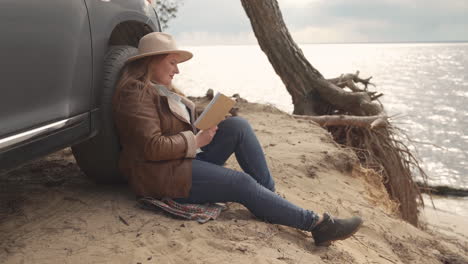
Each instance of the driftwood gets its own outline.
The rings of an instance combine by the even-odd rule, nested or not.
[[[430,194],[445,196],[464,197],[468,197],[468,189],[459,188],[455,188],[448,186],[440,185],[442,186],[432,186],[428,187],[421,183],[417,183],[420,188],[422,192]]]

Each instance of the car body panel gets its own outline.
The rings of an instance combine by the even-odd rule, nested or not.
[[[96,135],[101,121],[99,104],[101,87],[103,79],[104,57],[110,45],[109,41],[113,31],[117,25],[131,21],[140,23],[146,27],[146,31],[161,31],[154,8],[145,0],[0,0],[0,30],[2,37],[0,44],[0,74],[2,82],[0,97],[0,138],[2,142],[0,149],[0,174],[24,162],[85,140]],[[21,136],[64,120],[76,120],[78,116],[80,121],[69,126],[50,126],[55,128],[31,137]],[[137,43],[138,39],[132,42]]]
[[[92,51],[89,20],[84,0],[67,1],[59,0],[23,0],[19,1],[7,0],[1,4],[1,29],[3,42],[0,66],[2,70],[2,93],[0,97],[0,138],[35,127],[79,114],[88,111],[90,104],[89,90],[92,82]]]

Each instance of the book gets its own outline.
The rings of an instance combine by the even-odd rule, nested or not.
[[[209,129],[219,124],[223,120],[224,120],[226,116],[232,108],[236,102],[230,98],[218,92],[197,119],[194,123],[194,126],[201,130]]]

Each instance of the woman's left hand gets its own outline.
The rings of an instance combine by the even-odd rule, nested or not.
[[[216,125],[215,127],[208,129],[199,131],[195,137],[198,149],[199,148],[204,147],[210,143],[215,135],[218,128]]]

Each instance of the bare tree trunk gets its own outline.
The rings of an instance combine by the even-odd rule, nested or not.
[[[253,30],[261,48],[267,56],[275,71],[280,77],[291,95],[294,106],[293,114],[308,115],[318,115],[329,114],[330,109],[338,109],[354,115],[378,115],[382,110],[379,104],[373,103],[370,96],[365,92],[348,93],[333,83],[325,79],[320,72],[313,67],[304,56],[302,51],[294,41],[291,36],[283,20],[282,15],[276,0],[241,0],[243,6],[252,24]]]

